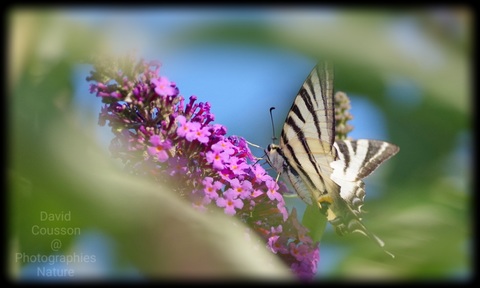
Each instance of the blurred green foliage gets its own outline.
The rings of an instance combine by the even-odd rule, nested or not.
[[[201,25],[177,32],[168,45],[174,48],[201,42],[225,42],[280,47],[317,58],[333,58],[342,77],[336,77],[336,86],[367,97],[384,113],[390,140],[401,148],[400,153],[390,160],[381,185],[382,196],[372,200],[367,197],[365,222],[368,228],[382,238],[396,258],[392,260],[380,250],[371,249],[371,240],[361,236],[340,237],[327,231],[323,237],[322,243],[345,247],[347,254],[327,276],[320,271],[320,278],[350,280],[361,278],[369,280],[468,279],[472,272],[473,237],[471,211],[471,163],[467,162],[472,154],[471,133],[471,13],[466,9],[444,9],[438,17],[435,10],[384,11],[343,10],[325,10],[293,11],[273,9],[268,21],[227,21]],[[282,267],[263,271],[260,257],[253,252],[242,256],[230,251],[223,258],[218,251],[219,240],[233,239],[214,226],[225,219],[200,218],[191,213],[188,204],[158,190],[162,189],[126,175],[102,153],[91,133],[79,124],[73,115],[80,112],[72,104],[72,73],[75,66],[94,52],[103,51],[107,45],[102,29],[93,30],[64,18],[61,11],[38,11],[12,8],[8,16],[9,29],[8,48],[8,134],[7,168],[8,190],[8,240],[11,256],[8,267],[13,278],[17,277],[22,263],[14,262],[14,252],[18,252],[50,254],[50,237],[32,237],[31,226],[38,223],[40,211],[72,211],[72,221],[69,226],[96,227],[113,236],[120,244],[122,257],[138,266],[148,276],[211,275],[238,276],[266,274],[271,276],[286,275]],[[439,60],[430,66],[421,61],[423,54],[406,55],[391,37],[395,30],[385,31],[389,24],[408,20],[416,24],[422,37],[441,51]],[[415,106],[403,106],[387,97],[389,75],[399,75],[413,82],[421,98]],[[176,240],[189,237],[201,244],[179,254],[181,249],[192,244],[188,240],[175,247]],[[463,138],[466,157],[455,160],[456,150]],[[197,226],[185,223],[195,223],[213,235],[198,237]],[[72,242],[71,237],[61,236],[65,248]],[[184,266],[190,261],[203,269]],[[186,228],[175,232],[171,225]],[[177,236],[167,240],[165,234]],[[178,255],[194,255],[184,259]]]

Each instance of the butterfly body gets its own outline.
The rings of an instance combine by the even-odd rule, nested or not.
[[[361,209],[365,195],[365,185],[362,179],[369,175],[383,162],[398,152],[399,148],[392,144],[383,141],[362,139],[358,140],[343,140],[335,141],[335,123],[333,85],[333,69],[330,63],[325,62],[316,66],[309,75],[300,89],[288,114],[282,130],[279,145],[271,144],[266,148],[267,161],[294,189],[300,198],[309,205],[318,205],[338,234],[342,235],[353,232],[359,232],[375,240],[380,246],[384,246],[383,241],[367,230],[361,220]]]

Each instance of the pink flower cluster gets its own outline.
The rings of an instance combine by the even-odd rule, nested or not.
[[[114,156],[120,158],[131,173],[151,177],[160,182],[175,183],[175,191],[189,199],[194,207],[200,210],[223,209],[224,213],[238,217],[265,240],[265,246],[287,263],[296,274],[303,279],[311,279],[316,272],[319,256],[318,243],[313,243],[307,235],[307,230],[298,223],[295,210],[288,212],[277,182],[269,176],[262,166],[252,164],[255,160],[245,140],[235,136],[226,136],[227,128],[221,125],[212,123],[214,116],[210,111],[210,103],[196,103],[196,96],[191,96],[186,104],[175,83],[163,76],[159,76],[160,63],[140,61],[136,62],[134,58],[128,56],[121,61],[103,61],[95,64],[95,69],[86,80],[95,82],[91,85],[90,91],[100,97],[105,104],[100,113],[99,124],[104,126],[107,122],[115,136],[110,148]]]

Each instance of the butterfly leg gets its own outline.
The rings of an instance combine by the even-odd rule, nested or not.
[[[280,176],[280,172],[279,174],[278,172],[275,180],[276,185],[277,184]]]

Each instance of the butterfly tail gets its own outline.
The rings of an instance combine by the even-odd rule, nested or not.
[[[337,234],[342,235],[355,232],[362,234],[376,242],[385,252],[393,258],[396,257],[391,253],[384,249],[385,243],[377,236],[369,231],[354,212],[354,211],[349,208],[344,201],[340,199],[336,199],[336,205],[332,205],[329,207],[328,216],[330,222],[334,227]]]

